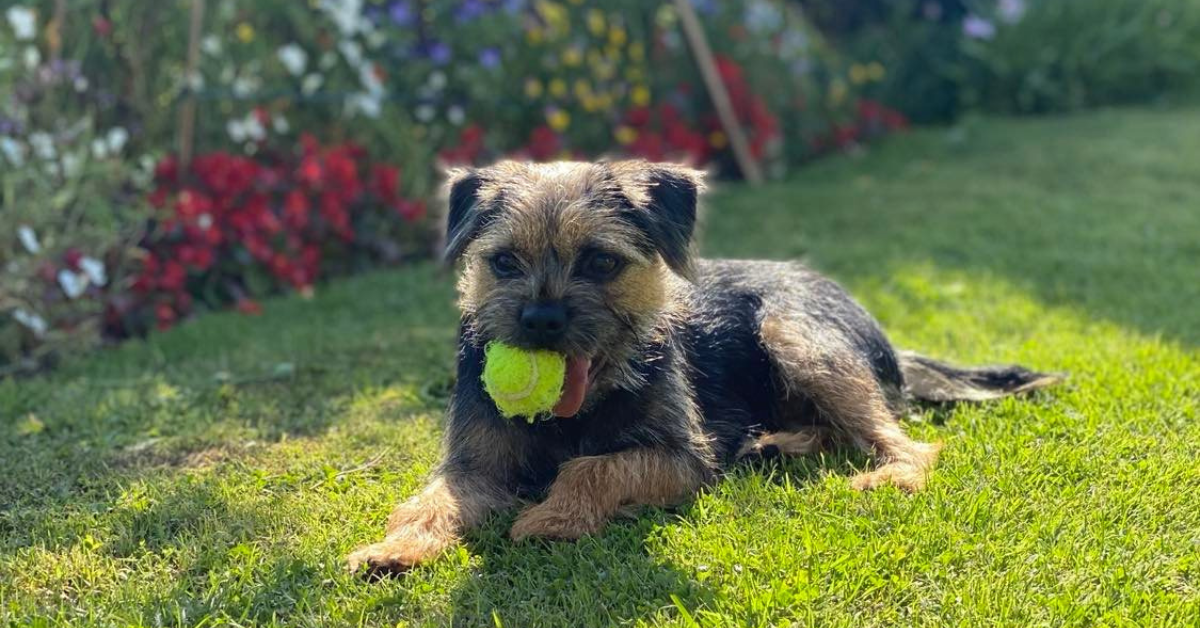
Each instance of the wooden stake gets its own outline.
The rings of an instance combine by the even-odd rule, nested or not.
[[[723,128],[730,141],[736,162],[746,180],[753,185],[761,184],[764,177],[760,166],[751,153],[746,135],[738,120],[726,87],[717,68],[715,60],[702,26],[691,5],[690,0],[675,0],[674,3],[681,19],[681,25],[689,44],[690,49],[699,67],[709,95],[717,112]]]
[[[194,138],[196,119],[196,105],[194,91],[194,79],[199,63],[200,41],[205,9],[205,0],[192,0],[189,28],[187,58],[185,70],[185,98],[180,110],[179,141],[179,160],[182,168],[186,168],[190,162],[194,148]]]

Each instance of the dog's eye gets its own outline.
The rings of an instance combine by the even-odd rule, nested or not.
[[[602,252],[596,252],[586,257],[581,267],[581,274],[590,279],[604,281],[612,278],[623,268],[623,261],[615,255]]]
[[[515,255],[506,252],[502,252],[492,257],[490,261],[493,272],[497,277],[504,278],[511,278],[519,276],[522,272],[520,264]]]

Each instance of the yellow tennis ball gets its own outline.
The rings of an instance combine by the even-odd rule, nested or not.
[[[485,363],[482,378],[485,389],[504,417],[525,416],[531,423],[537,415],[550,412],[561,396],[566,373],[566,361],[563,355],[550,351],[528,351],[498,342],[491,342],[485,348]]]

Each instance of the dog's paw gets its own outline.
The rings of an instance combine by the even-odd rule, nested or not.
[[[851,486],[854,490],[863,491],[892,486],[896,487],[908,493],[912,493],[922,490],[925,486],[928,474],[927,470],[917,465],[898,463],[892,463],[871,471],[860,473],[851,478]]]
[[[575,540],[598,531],[603,526],[585,513],[564,511],[545,504],[539,504],[527,508],[521,512],[511,529],[510,536],[514,541],[520,541],[532,537],[559,540]]]
[[[350,572],[372,578],[403,574],[415,566],[437,555],[440,548],[433,548],[430,543],[418,540],[396,539],[390,539],[360,548],[347,556],[347,567]]]

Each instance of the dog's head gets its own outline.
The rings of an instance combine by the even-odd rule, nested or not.
[[[691,241],[696,220],[697,198],[703,187],[703,174],[681,166],[634,161],[605,163],[565,163],[541,164],[503,162],[487,168],[452,172],[450,181],[445,256],[448,262],[464,261],[459,284],[460,306],[476,338],[482,342],[496,340],[531,349],[549,349],[565,354],[572,362],[618,359],[650,332],[669,305],[670,284],[692,275]]]

